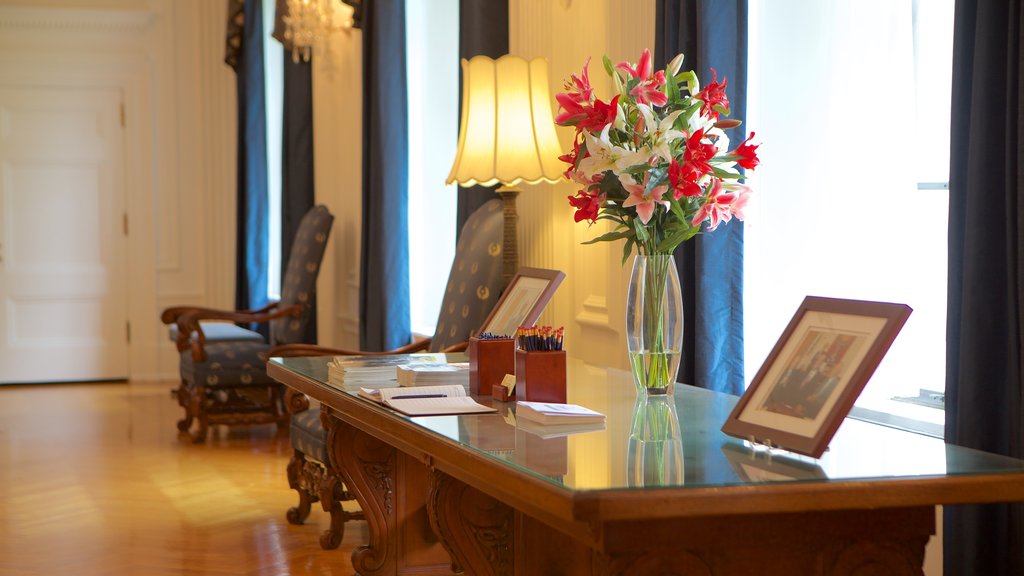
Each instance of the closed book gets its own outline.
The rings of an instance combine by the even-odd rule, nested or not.
[[[516,419],[527,419],[543,424],[565,424],[572,423],[579,424],[586,423],[605,422],[605,414],[574,404],[536,402],[518,401],[516,405]]]
[[[448,363],[418,363],[396,366],[397,381],[400,386],[418,386],[442,384],[456,384],[469,385],[469,363]]]

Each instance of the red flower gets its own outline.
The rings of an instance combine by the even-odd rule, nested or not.
[[[571,75],[571,79],[565,83],[566,96],[573,100],[578,104],[589,103],[593,98],[593,90],[589,81],[588,69],[590,58],[588,58],[582,70],[581,77],[575,75]]]
[[[574,221],[577,223],[584,220],[588,220],[592,223],[596,222],[598,216],[601,203],[601,197],[597,192],[592,193],[581,190],[574,196],[568,196],[569,203],[577,210],[574,214]]]
[[[711,171],[711,167],[709,161],[714,157],[717,152],[717,147],[713,144],[709,142],[703,142],[704,133],[703,129],[699,129],[691,134],[687,139],[684,155],[684,162],[688,165],[701,176]]]
[[[664,106],[668,100],[667,95],[658,89],[666,83],[664,71],[653,72],[652,59],[650,52],[645,47],[640,59],[635,67],[627,62],[621,62],[615,67],[625,72],[635,79],[641,80],[629,93],[636,98],[637,102],[657,106]]]
[[[673,158],[669,168],[669,178],[670,184],[673,190],[673,195],[676,200],[684,196],[691,197],[700,195],[702,191],[701,188],[697,182],[702,175],[695,170],[691,165],[685,164],[680,164]]]
[[[617,94],[610,103],[605,103],[598,99],[595,100],[593,106],[584,108],[585,113],[587,114],[586,118],[582,119],[576,124],[577,130],[583,129],[587,129],[593,132],[600,132],[606,126],[614,121],[617,111],[617,104],[619,96]]]
[[[730,156],[738,156],[737,164],[746,169],[755,169],[759,164],[759,160],[756,154],[756,150],[760,144],[754,145],[748,144],[756,134],[753,131],[748,138],[744,141],[735,149],[727,153]]]
[[[725,91],[727,84],[727,79],[723,79],[722,84],[717,83],[717,71],[712,67],[713,77],[713,81],[697,94],[696,98],[703,101],[704,103],[701,109],[702,114],[717,120],[720,112],[728,115],[730,108],[729,102]]]

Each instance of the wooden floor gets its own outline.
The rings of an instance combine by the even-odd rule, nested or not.
[[[292,526],[285,519],[285,511],[298,500],[287,484],[285,469],[290,453],[287,436],[278,436],[273,425],[230,430],[216,426],[206,444],[194,445],[178,438],[175,423],[183,413],[169,394],[173,382],[14,386],[0,386],[0,576],[55,575],[345,575],[352,574],[350,551],[367,539],[366,522],[349,522],[341,549],[325,552],[318,547],[318,536],[329,520],[317,503],[306,526]]]

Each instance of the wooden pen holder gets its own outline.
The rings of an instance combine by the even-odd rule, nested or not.
[[[528,351],[515,349],[516,400],[525,401],[561,403],[566,403],[566,354],[564,350],[554,351]]]
[[[515,370],[515,347],[513,339],[509,338],[485,339],[470,337],[468,348],[470,393],[488,396],[492,394],[492,388],[499,385],[506,374],[513,374]]]

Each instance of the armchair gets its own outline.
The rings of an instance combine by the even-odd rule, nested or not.
[[[191,436],[194,442],[204,442],[210,425],[258,424],[274,422],[280,425],[286,416],[280,395],[280,386],[266,375],[263,356],[273,345],[302,342],[311,313],[310,305],[333,217],[324,206],[316,206],[306,213],[300,223],[291,250],[287,268],[282,277],[281,300],[258,310],[227,311],[195,307],[176,307],[165,309],[161,316],[163,323],[175,325],[181,382],[176,394],[178,402],[185,409],[185,417],[177,423],[180,432],[189,433],[195,420],[199,429]],[[270,322],[270,341],[253,337],[254,332],[238,328],[229,328],[226,322],[249,323]]]
[[[439,318],[433,337],[388,352],[367,352],[300,344],[288,344],[271,348],[266,356],[365,355],[414,353],[422,351],[449,352],[464,350],[468,339],[481,325],[497,301],[503,287],[502,270],[503,204],[495,198],[478,208],[464,224],[450,272]],[[287,389],[285,405],[292,415],[290,434],[293,455],[287,467],[289,486],[299,494],[299,505],[288,510],[286,519],[293,524],[302,524],[309,515],[312,503],[320,501],[323,509],[331,514],[331,528],[321,535],[320,544],[323,549],[336,548],[342,540],[345,521],[363,516],[343,511],[341,503],[354,497],[344,489],[338,468],[326,446],[327,428],[331,419],[321,417],[320,407],[301,394]]]

